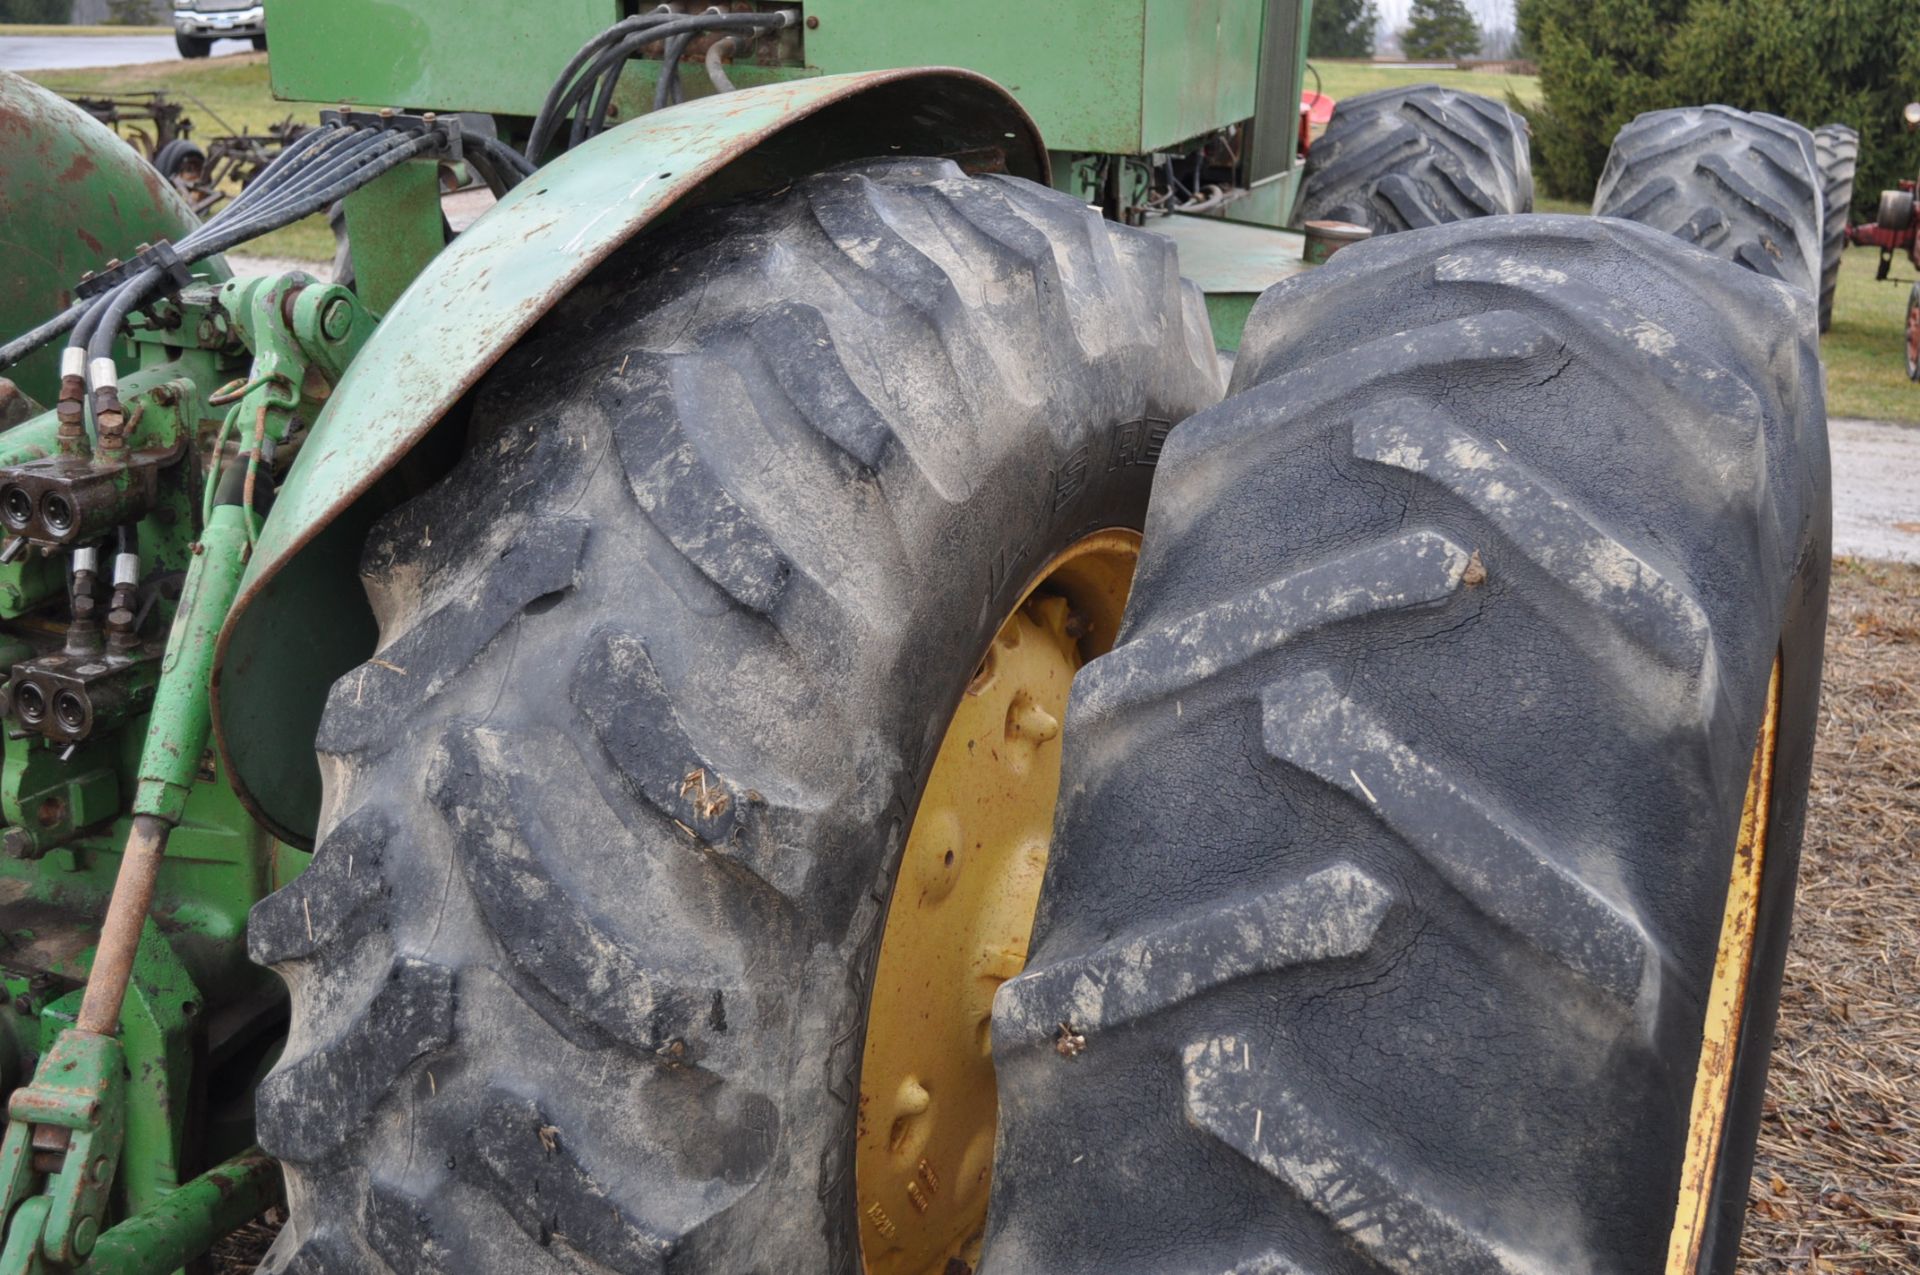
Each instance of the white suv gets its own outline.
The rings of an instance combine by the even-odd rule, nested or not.
[[[262,0],[172,0],[177,49],[183,58],[206,58],[217,39],[250,39],[256,49],[266,49],[267,43]]]

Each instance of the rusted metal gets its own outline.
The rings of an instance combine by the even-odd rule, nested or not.
[[[238,794],[265,826],[296,845],[311,841],[320,787],[310,745],[327,686],[371,651],[363,636],[326,609],[286,630],[284,606],[332,607],[334,598],[358,598],[355,549],[319,568],[328,577],[274,590],[289,564],[372,489],[542,316],[618,249],[667,212],[778,186],[840,162],[887,155],[987,155],[987,166],[1044,182],[1049,176],[1046,150],[1032,121],[1005,90],[971,71],[935,68],[817,77],[702,98],[610,130],[558,159],[513,190],[442,252],[395,303],[321,413],[281,489],[222,636],[213,687],[218,745]]]
[[[157,815],[141,814],[133,819],[74,1029],[109,1036],[117,1029],[142,930],[148,916],[171,825]]]
[[[17,75],[0,70],[0,339],[12,338],[66,309],[74,299],[74,286],[84,273],[101,268],[111,256],[130,256],[138,244],[183,237],[199,224],[185,203],[135,150],[77,107]],[[49,348],[27,358],[5,372],[23,392],[44,404],[58,393],[58,351]],[[224,279],[226,269],[215,261],[211,270]]]

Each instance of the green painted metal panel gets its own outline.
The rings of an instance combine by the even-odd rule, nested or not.
[[[1264,0],[1149,0],[1146,9],[1146,40],[1141,92],[1142,112],[1139,145],[1124,149],[1139,152],[1170,146],[1254,115]],[[1056,64],[1056,80],[1070,91],[1073,72]],[[1036,112],[1050,144],[1061,144]]]
[[[1039,9],[1026,0],[804,0],[803,65],[774,73],[742,67],[741,84],[777,75],[802,76],[924,66],[955,66],[985,74],[1008,87],[1038,122],[1050,144],[1061,150],[1137,153],[1168,147],[1254,115],[1264,11],[1269,2],[1296,7],[1301,0],[1054,0]],[[574,50],[625,12],[618,0],[461,0],[271,0],[273,91],[282,98],[530,116]],[[632,67],[626,99],[653,80],[647,63]],[[705,77],[691,64],[683,77],[697,93]]]
[[[1217,348],[1237,350],[1246,318],[1258,296],[1277,283],[1310,268],[1303,258],[1304,237],[1297,233],[1203,216],[1178,215],[1149,222],[1149,229],[1173,239],[1178,249],[1182,274],[1193,281],[1205,295]]]
[[[1054,149],[1133,153],[1141,148],[1146,0],[1051,0],[1043,7],[1015,0],[970,0],[966,3],[904,3],[900,0],[809,0],[805,12],[820,25],[805,32],[807,63],[830,72],[922,65],[952,65],[974,70],[1007,87],[1032,115]]]
[[[269,0],[267,7],[273,42],[270,73],[274,95],[294,100],[531,115],[566,62],[589,38],[625,16],[620,0],[458,0]]]
[[[385,312],[426,264],[445,247],[437,161],[413,159],[345,198],[344,207],[354,266],[354,287],[362,302],[377,315]]]
[[[1047,160],[1032,122],[998,85],[963,71],[882,71],[793,81],[693,101],[611,130],[557,159],[513,190],[442,252],[396,302],[339,384],[299,452],[250,560],[238,602],[224,630],[213,685],[219,745],[244,800],[272,828],[298,843],[310,839],[319,791],[310,735],[297,738],[283,726],[320,701],[332,681],[371,651],[334,640],[335,631],[366,622],[334,612],[287,617],[309,597],[346,598],[353,594],[357,552],[333,552],[314,568],[345,583],[267,591],[287,562],[356,504],[550,307],[647,223],[671,209],[776,186],[845,160],[891,154],[959,154],[997,161],[1015,175],[1047,181]],[[268,630],[286,636],[284,642],[259,639]]]

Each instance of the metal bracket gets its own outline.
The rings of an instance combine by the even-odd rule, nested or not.
[[[0,1212],[11,1218],[5,1247],[0,1252],[0,1275],[23,1275],[78,1266],[90,1254],[99,1236],[124,1138],[124,1053],[117,1038],[76,1030],[64,1032],[42,1060],[32,1084],[15,1092],[8,1104],[8,1125],[0,1149]]]
[[[324,109],[321,113],[322,123],[423,135],[431,134],[438,138],[438,147],[418,157],[451,162],[459,162],[462,157],[462,134],[458,116],[442,117],[432,112],[413,114],[386,109],[375,111],[357,110],[344,106],[337,109]]]

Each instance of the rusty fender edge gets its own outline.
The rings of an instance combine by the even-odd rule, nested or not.
[[[396,301],[315,422],[281,489],[220,639],[212,691],[216,739],[223,763],[241,800],[273,833],[299,846],[312,844],[322,794],[313,743],[327,691],[338,677],[372,654],[377,633],[356,572],[365,529],[383,509],[373,489],[535,323],[613,252],[670,210],[771,188],[842,162],[891,154],[951,156],[970,168],[993,168],[1045,182],[1047,154],[1033,121],[1006,91],[983,76],[952,68],[918,68],[810,78],[702,98],[627,123],[562,156],[522,183],[444,250]]]

